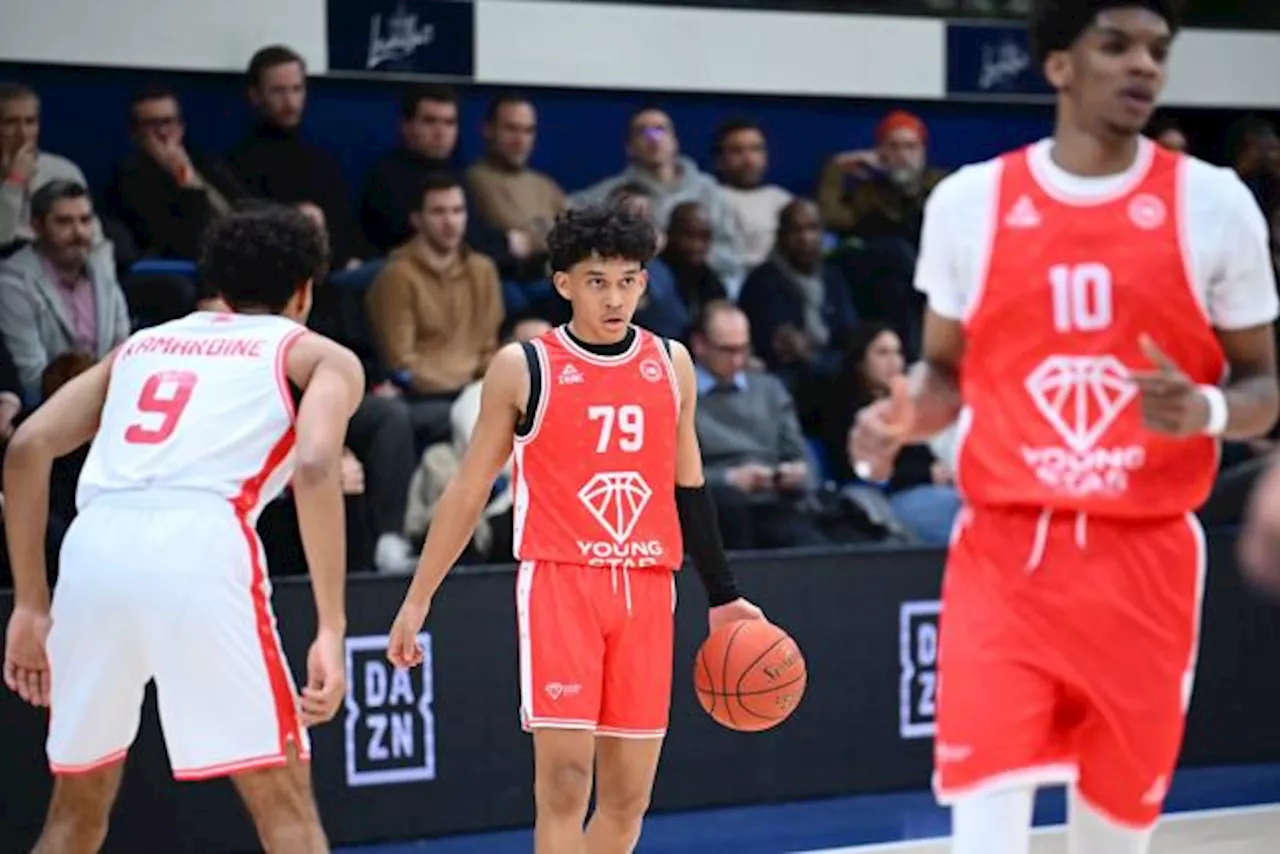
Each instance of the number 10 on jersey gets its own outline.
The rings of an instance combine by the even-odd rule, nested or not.
[[[587,415],[590,422],[599,422],[599,431],[595,450],[598,454],[607,452],[611,444],[616,426],[618,436],[617,445],[620,450],[629,453],[637,452],[642,448],[644,439],[644,413],[642,407],[632,404],[620,406],[596,405],[587,407]]]
[[[1061,333],[1100,331],[1110,326],[1113,319],[1112,273],[1105,265],[1097,263],[1083,263],[1074,265],[1062,264],[1055,265],[1049,269],[1055,330]]]

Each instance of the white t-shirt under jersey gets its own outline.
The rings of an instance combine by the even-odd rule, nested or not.
[[[1254,197],[1233,172],[1188,156],[1183,160],[1180,192],[1182,240],[1189,256],[1194,289],[1215,328],[1225,330],[1246,328],[1272,322],[1280,309],[1271,257],[1268,226]],[[932,311],[951,320],[967,318],[984,283],[996,226],[1002,162],[996,159],[964,167],[940,183],[927,201],[920,254],[915,277],[916,288],[926,294]],[[1052,198],[1081,207],[1085,216],[1089,205],[1109,201],[1130,192],[1147,174],[1155,144],[1143,139],[1135,162],[1125,173],[1101,177],[1081,177],[1062,170],[1050,157],[1052,140],[1043,140],[1030,147],[1029,168],[1038,185]]]

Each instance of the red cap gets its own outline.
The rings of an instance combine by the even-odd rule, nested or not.
[[[887,136],[900,129],[909,129],[913,131],[919,136],[922,143],[927,142],[928,134],[927,127],[919,117],[907,111],[898,110],[890,113],[881,121],[876,130],[876,138],[878,143],[882,143]]]

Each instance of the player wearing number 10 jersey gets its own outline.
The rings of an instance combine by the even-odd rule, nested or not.
[[[7,685],[32,703],[52,710],[46,753],[57,781],[40,851],[92,851],[101,845],[127,752],[138,730],[144,687],[154,678],[167,750],[175,779],[191,781],[231,775],[248,806],[267,852],[327,849],[309,786],[307,726],[332,718],[344,695],[344,526],[338,466],[347,422],[364,392],[363,370],[354,355],[300,325],[310,309],[312,281],[322,272],[328,248],[317,228],[298,212],[270,207],[227,215],[210,228],[202,252],[199,275],[234,311],[203,312],[135,334],[103,361],[64,387],[21,426],[5,460],[6,525],[15,580],[15,607],[6,638],[4,675]],[[263,551],[254,529],[257,514],[291,479],[316,600],[319,629],[307,661],[308,683],[299,698],[277,636]],[[76,518],[66,536],[51,611],[42,550],[51,461],[90,440],[92,444],[79,481]],[[291,386],[303,390],[297,410]]]
[[[1277,303],[1265,222],[1253,197],[1233,173],[1157,147],[1140,135],[1163,85],[1178,16],[1175,0],[1037,0],[1031,26],[1039,59],[1058,96],[1054,138],[961,170],[938,186],[927,204],[916,284],[929,297],[923,362],[891,399],[863,410],[851,437],[851,452],[867,476],[879,478],[898,447],[935,433],[958,419],[957,482],[968,506],[958,521],[945,576],[941,620],[935,790],[952,806],[955,854],[1026,854],[1035,786],[1070,784],[1069,848],[1092,854],[1139,854],[1146,851],[1176,764],[1192,684],[1205,570],[1204,538],[1192,513],[1207,497],[1216,473],[1220,440],[1263,436],[1277,419],[1274,331]]]
[[[511,345],[498,353],[484,378],[481,413],[462,466],[439,505],[417,571],[391,633],[388,657],[400,667],[422,661],[416,640],[435,592],[471,534],[497,473],[515,450],[515,552],[521,563],[517,584],[522,725],[531,732],[535,747],[536,854],[634,851],[667,727],[673,660],[674,572],[688,551],[708,591],[711,627],[762,614],[738,595],[719,538],[715,514],[704,485],[694,421],[695,379],[688,351],[629,324],[647,282],[643,264],[653,256],[657,237],[649,222],[623,209],[588,208],[566,214],[547,237],[555,285],[572,306],[572,321],[525,346]],[[595,811],[583,837],[595,769]]]

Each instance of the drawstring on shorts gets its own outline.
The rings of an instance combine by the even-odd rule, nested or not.
[[[629,578],[629,570],[623,566],[621,572],[623,580],[625,607],[628,615],[630,616],[632,612],[632,601],[631,588]],[[616,595],[618,591],[618,579],[619,569],[616,564],[611,567],[611,579],[612,593]]]
[[[1038,518],[1031,548],[1025,569],[1028,574],[1035,572],[1040,566],[1044,558],[1050,526],[1055,512],[1053,508],[1044,508]],[[1087,534],[1088,514],[1078,510],[1075,514],[1074,533],[1074,538],[1077,548],[1084,550],[1087,546]]]

